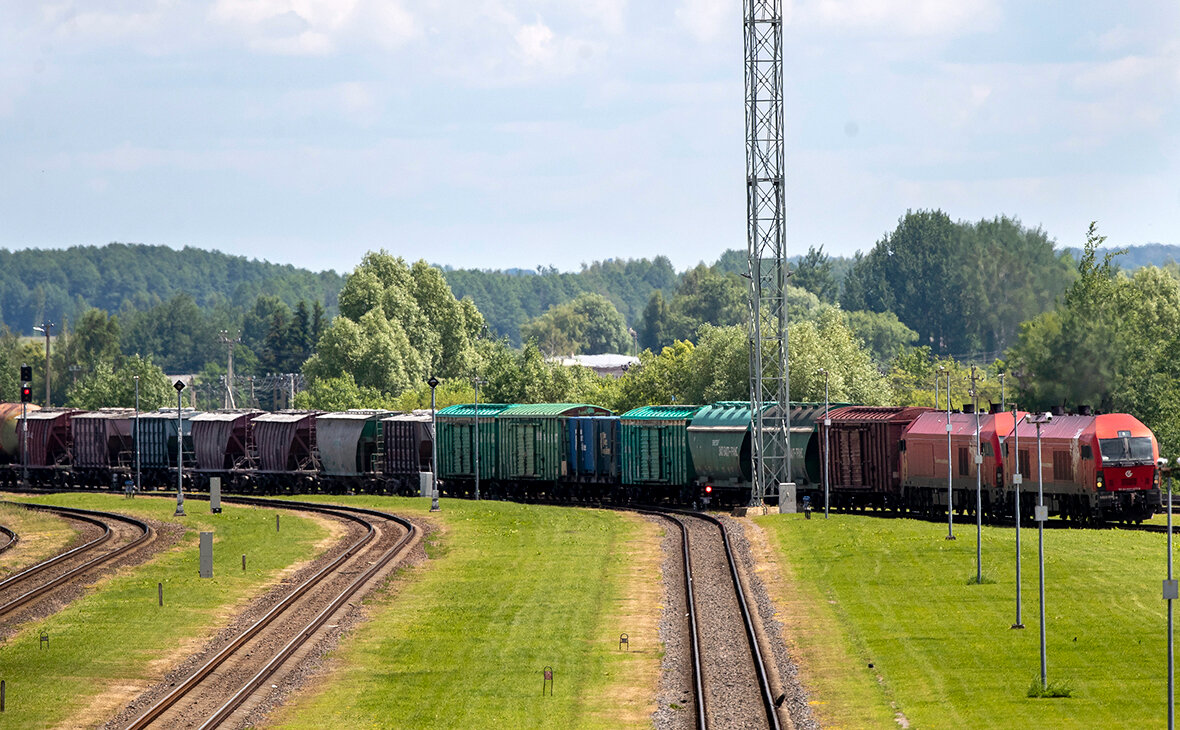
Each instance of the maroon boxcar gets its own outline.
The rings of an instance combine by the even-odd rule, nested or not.
[[[22,458],[29,471],[29,481],[34,484],[48,484],[67,485],[70,479],[69,469],[72,452],[72,417],[81,411],[74,409],[43,409],[35,412],[30,411],[25,418],[27,425],[27,452]]]
[[[932,409],[917,407],[890,407],[848,406],[834,409],[829,414],[831,426],[819,425],[819,442],[823,444],[824,432],[829,432],[829,475],[833,507],[901,508],[899,443],[903,432],[918,416]]]
[[[72,471],[74,484],[92,486],[118,486],[120,470],[130,470],[134,449],[133,434],[135,411],[131,409],[105,409],[98,411],[75,414],[71,420],[73,447]]]
[[[317,474],[319,466],[316,445],[316,411],[284,411],[263,414],[252,419],[258,455],[257,474],[265,491],[276,486],[288,491],[297,487],[315,492]]]
[[[191,419],[191,434],[198,485],[202,488],[208,488],[210,476],[222,479],[222,489],[248,491],[253,487],[253,473],[257,459],[254,438],[254,426],[253,419],[261,415],[261,411],[246,409],[199,413]]]
[[[418,494],[421,482],[420,473],[432,471],[432,457],[434,444],[432,418],[429,411],[416,411],[388,416],[382,420],[384,447],[383,472],[391,483],[391,488],[395,493],[413,496]]]

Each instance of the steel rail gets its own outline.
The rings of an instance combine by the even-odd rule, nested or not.
[[[19,539],[18,534],[10,528],[4,525],[0,524],[0,533],[8,536],[9,540],[4,545],[0,546],[0,552],[3,552],[13,546]]]
[[[749,646],[769,727],[775,730],[781,730],[781,726],[777,713],[764,660],[759,646],[751,612],[741,585],[736,563],[727,532],[722,522],[709,514],[669,510],[674,513],[710,522],[720,530],[736,598],[740,609]]]
[[[368,528],[366,534],[351,545],[348,549],[311,577],[273,607],[262,617],[154,704],[144,714],[127,726],[128,730],[139,730],[148,726],[174,705],[234,654],[239,648],[269,625],[299,599],[375,538],[376,534],[375,525],[354,513],[388,516],[376,511],[327,504],[323,505],[311,503],[241,497],[223,497],[223,502],[258,506],[290,508],[332,515],[350,520]],[[404,523],[399,518],[394,518],[400,524]]]
[[[59,513],[74,519],[90,523],[103,528],[103,534],[90,542],[35,565],[0,582],[0,590],[11,587],[57,564],[94,548],[110,539],[113,534],[109,524],[102,519],[120,521],[141,529],[140,536],[123,546],[87,561],[81,565],[67,571],[44,584],[0,606],[0,616],[7,614],[41,596],[59,586],[76,578],[101,564],[109,561],[137,547],[152,537],[154,531],[147,523],[129,516],[97,511],[47,505],[22,505],[26,508]]]
[[[204,723],[200,726],[200,730],[217,727],[228,718],[285,662],[363,586],[408,545],[417,536],[417,527],[407,520],[391,514],[360,508],[356,508],[364,514],[382,517],[402,526],[408,531],[368,569],[359,576],[310,622],[242,688]],[[308,503],[286,502],[288,506]]]
[[[697,730],[704,730],[708,727],[700,652],[699,628],[696,613],[691,565],[690,542],[687,527],[681,519],[663,511],[638,509],[637,512],[663,518],[672,522],[680,529],[684,564],[685,590],[689,627],[695,700],[697,708]]]

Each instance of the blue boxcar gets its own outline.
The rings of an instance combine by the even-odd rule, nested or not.
[[[573,467],[569,477],[578,481],[593,481],[606,482],[616,480],[619,473],[619,463],[620,441],[619,420],[617,416],[579,416],[567,418],[567,440],[569,452],[569,462]]]

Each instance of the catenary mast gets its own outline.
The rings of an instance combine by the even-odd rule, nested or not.
[[[766,498],[777,498],[779,485],[790,481],[791,474],[787,313],[787,270],[784,239],[785,211],[783,123],[782,0],[744,0],[745,94],[748,253],[750,369],[750,394],[753,420],[751,505],[761,505]]]

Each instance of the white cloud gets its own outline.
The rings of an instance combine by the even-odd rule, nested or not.
[[[741,4],[730,0],[683,0],[682,4],[675,10],[675,18],[698,40],[705,42],[714,40],[725,31],[739,32],[740,27],[736,10]]]
[[[985,30],[995,25],[1001,14],[997,0],[814,0],[810,2],[800,2],[792,14],[792,19],[797,18],[802,23],[885,36],[896,35],[926,37]]]
[[[217,0],[209,15],[213,21],[234,31],[243,38],[250,49],[263,53],[298,55],[323,55],[334,52],[353,37],[365,37],[387,47],[398,46],[416,35],[418,30],[414,17],[398,3],[386,0]]]

